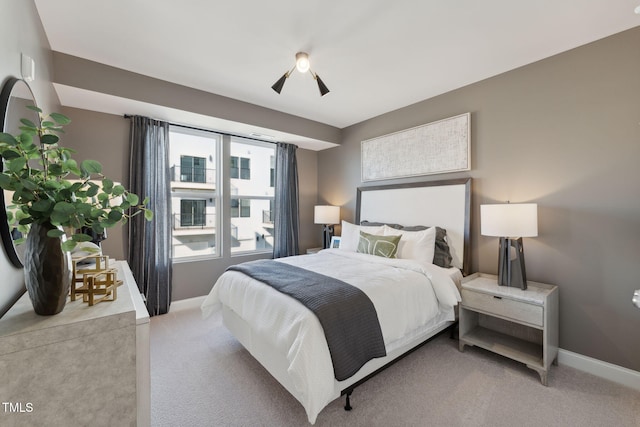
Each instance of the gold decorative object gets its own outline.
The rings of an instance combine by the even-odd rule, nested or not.
[[[76,258],[72,258],[73,270],[73,279],[70,294],[71,301],[75,301],[78,295],[82,294],[83,302],[87,303],[91,306],[103,301],[114,301],[117,297],[117,287],[121,285],[123,281],[117,279],[117,268],[109,268],[109,257],[104,255],[91,255]],[[86,265],[79,264],[82,262],[86,263],[89,260],[94,260]]]

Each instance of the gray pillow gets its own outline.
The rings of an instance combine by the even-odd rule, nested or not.
[[[437,226],[436,227],[436,234],[433,264],[437,265],[444,268],[450,268],[452,259],[449,246],[446,240],[446,230]],[[386,225],[395,229],[407,231],[422,231],[431,227],[426,226],[404,226],[397,224],[391,224],[387,223]],[[385,225],[385,223],[371,222],[365,220],[360,222],[360,225],[367,226],[380,226]]]

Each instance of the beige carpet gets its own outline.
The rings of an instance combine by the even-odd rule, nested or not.
[[[477,348],[467,347],[463,354],[457,350],[457,341],[443,334],[355,390],[352,399],[353,412],[343,411],[344,397],[333,401],[320,413],[315,426],[524,426],[640,426],[640,392],[598,378],[565,366],[552,367],[547,388],[540,384],[538,374],[520,364]],[[198,308],[173,311],[151,319],[151,426],[309,426],[303,407],[262,368],[223,326],[219,314],[202,321]]]

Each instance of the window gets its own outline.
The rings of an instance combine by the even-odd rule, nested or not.
[[[274,198],[274,188],[271,184],[271,178],[272,160],[275,154],[275,145],[236,137],[232,137],[230,146],[231,162],[231,178],[236,172],[239,180],[232,183],[231,214],[231,254],[237,253],[267,250],[272,250],[273,238],[272,206]]]
[[[213,132],[188,129],[173,125],[170,129],[170,157],[172,172],[171,192],[172,216],[173,260],[186,260],[202,257],[232,255],[272,250],[274,225],[273,221],[275,144],[222,135]],[[225,178],[231,190],[224,198],[220,193]],[[230,165],[228,177],[223,175],[224,164]],[[223,241],[230,241],[230,247],[221,247]],[[223,151],[229,153],[227,157],[222,157]]]
[[[251,158],[246,158],[234,156],[231,156],[231,161],[230,176],[232,179],[236,179],[251,180]]]
[[[180,218],[180,224],[182,227],[197,226],[202,226],[206,225],[205,218],[205,212],[206,200],[197,200],[181,199]]]
[[[185,182],[206,183],[205,173],[206,175],[206,158],[183,155],[180,160],[180,181]]]
[[[243,199],[231,198],[231,217],[234,218],[246,217],[250,217],[251,215],[250,203],[251,201],[247,199]]]
[[[244,179],[247,180],[251,179],[250,160],[251,159],[245,158],[240,158],[240,179]]]
[[[220,155],[222,140],[221,136],[210,132],[190,130],[179,127],[170,127],[170,161],[172,165],[173,175],[171,186],[172,224],[172,259],[182,259],[203,256],[219,255],[220,237],[217,232],[220,228],[220,220],[216,207],[221,205],[216,172],[219,168],[217,164]]]

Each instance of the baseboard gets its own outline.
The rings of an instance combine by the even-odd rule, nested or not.
[[[196,297],[180,300],[174,301],[171,302],[170,311],[172,312],[186,310],[195,308],[199,308],[205,300],[206,296],[202,296]]]
[[[566,350],[560,349],[558,355],[558,363],[564,365],[589,373],[594,375],[623,385],[640,391],[640,372],[636,371],[596,359]]]

